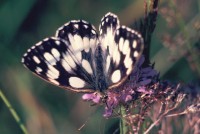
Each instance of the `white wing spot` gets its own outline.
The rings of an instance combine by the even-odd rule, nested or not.
[[[35,46],[32,46],[31,49],[35,49]]]
[[[95,30],[93,29],[90,31],[94,34],[96,34]]]
[[[116,35],[119,35],[119,30],[117,30],[116,33]]]
[[[88,22],[84,20],[82,20],[83,23],[88,24]]]
[[[42,41],[48,41],[49,39],[50,38],[46,38]]]
[[[132,70],[132,66],[129,68],[128,69],[126,72],[127,76],[128,75],[130,74]]]
[[[68,22],[64,24],[64,26],[68,26],[69,24],[69,22]],[[59,30],[63,29],[63,27],[60,27]]]
[[[125,67],[128,68],[132,66],[133,62],[130,56],[130,52],[128,55],[126,55],[124,62]]]
[[[75,60],[76,58],[80,63],[82,59],[82,53],[80,51],[76,51],[78,52],[75,52],[74,56]]]
[[[33,55],[33,60],[38,64],[41,62],[38,57],[34,56]]]
[[[100,29],[100,34],[102,34],[102,29]]]
[[[84,37],[83,40],[83,45],[85,52],[89,52],[90,42],[89,43],[89,38],[88,37]]]
[[[104,21],[102,21],[102,27],[104,25]]]
[[[92,29],[95,30],[97,29],[92,25]],[[95,33],[96,33],[96,32],[95,31]]]
[[[38,66],[35,70],[38,74],[43,71],[42,70],[40,67],[39,67]]]
[[[56,40],[55,43],[58,45],[60,45],[60,41]]]
[[[130,50],[129,45],[129,41],[127,40],[125,40],[122,52],[124,53],[122,54],[126,54],[128,50],[129,51]]]
[[[141,35],[136,32],[137,35],[140,39],[141,37]]]
[[[73,49],[76,51],[79,50],[77,51],[82,51],[83,49],[83,41],[81,37],[81,36],[76,34],[75,36],[74,34],[74,38],[75,44],[72,44]]]
[[[78,29],[79,27],[79,25],[78,24],[74,24],[74,27]]]
[[[69,80],[69,85],[75,88],[83,88],[85,85],[86,84],[85,81],[77,77],[70,77]]]
[[[50,63],[48,64],[55,65],[56,64],[56,60],[55,59],[50,53],[46,52],[44,53],[44,57],[47,61],[48,62]]]
[[[88,25],[84,24],[83,26],[84,26],[86,30],[88,27]]]
[[[124,25],[120,28],[125,29],[126,27]]]
[[[133,43],[132,47],[135,48],[136,48],[137,44],[136,40],[134,40]]]
[[[22,58],[21,62],[24,63],[24,58]]]
[[[120,54],[118,48],[119,47],[115,47],[113,54],[113,60],[116,64],[116,66],[118,66],[120,62]]]
[[[89,74],[93,74],[93,72],[90,64],[87,60],[83,59],[82,62],[82,66]]]
[[[129,33],[131,30],[131,29],[127,27],[126,28],[126,29]]]
[[[123,45],[124,41],[124,38],[121,37],[119,41],[119,49],[122,53],[123,49],[123,47],[124,43]]]
[[[110,19],[106,18],[106,22],[108,22],[108,20]]]
[[[71,20],[70,22],[74,23],[79,22],[81,21],[77,20]]]
[[[103,20],[106,16],[103,16],[101,20],[102,22]]]
[[[105,43],[104,41],[105,45],[107,45],[109,48],[109,52],[112,57],[113,51],[115,49],[116,43],[114,41],[114,37],[112,27],[111,28],[107,28],[107,36],[105,36],[105,41],[104,39]]]
[[[121,78],[121,74],[120,70],[115,70],[112,75],[111,78],[112,82],[115,83],[119,82]]]
[[[27,55],[27,53],[26,53],[22,56],[26,57]]]
[[[71,68],[75,68],[76,66],[76,65],[73,59],[70,55],[64,55],[64,58],[67,62]]]
[[[108,72],[110,65],[110,56],[108,55],[106,59],[106,72]]]
[[[71,44],[74,44],[71,46],[76,46],[76,44],[72,35],[73,34],[68,34],[68,37]]]
[[[55,58],[59,61],[60,59],[60,54],[57,49],[53,48],[51,51],[51,52]]]
[[[55,68],[53,66],[49,65],[48,67],[47,76],[52,79],[57,79],[59,76],[59,71]]]
[[[37,46],[38,46],[42,44],[42,41],[41,41],[36,44],[34,45]]]
[[[133,55],[134,57],[138,57],[139,54],[136,50]]]
[[[62,60],[61,63],[64,69],[68,72],[72,72],[72,69],[69,65],[65,60]]]

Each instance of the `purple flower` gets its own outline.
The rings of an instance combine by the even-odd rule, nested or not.
[[[105,110],[103,116],[107,118],[111,116],[113,112],[113,109],[111,108],[105,107]]]
[[[91,101],[95,103],[96,104],[100,103],[101,102],[101,98],[100,94],[96,93],[87,93],[89,94],[84,94],[82,97],[83,100],[87,101]]]
[[[134,96],[138,96],[138,94],[153,94],[153,90],[149,89],[149,85],[153,84],[157,81],[159,74],[154,70],[152,66],[144,67],[142,67],[142,63],[143,64],[145,60],[144,56],[141,56],[141,57],[134,69],[134,70],[130,76],[124,84],[117,88],[116,89],[108,90],[105,92],[105,96],[103,96],[99,93],[94,92],[96,93],[85,94],[82,96],[83,100],[90,101],[91,101],[96,104],[98,104],[104,102],[105,102],[105,110],[103,116],[106,117],[110,117],[112,114],[114,109],[121,105],[128,105],[128,104],[138,98]],[[102,100],[105,99],[104,101]]]
[[[145,94],[152,94],[154,92],[151,90],[146,90],[146,87],[145,86],[141,86],[137,88],[137,91]]]

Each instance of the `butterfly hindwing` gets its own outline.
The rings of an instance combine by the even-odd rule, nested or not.
[[[110,66],[110,74],[113,85],[109,87],[115,87],[121,84],[126,80],[133,70],[137,62],[143,51],[144,44],[143,43],[143,39],[141,35],[137,32],[129,28],[124,26],[121,26],[116,30],[114,39],[117,46],[114,50],[113,55],[111,59],[111,63],[109,63],[113,66]]]
[[[135,65],[143,50],[143,40],[140,34],[137,32],[127,27],[119,25],[119,21],[116,15],[115,15],[111,13],[107,13],[102,19],[102,23],[101,21],[100,28],[101,38],[102,48],[105,49],[104,60],[105,58],[105,72],[108,77],[107,80],[109,84],[108,90],[109,89],[116,87],[120,85],[125,81],[132,71],[133,70]]]

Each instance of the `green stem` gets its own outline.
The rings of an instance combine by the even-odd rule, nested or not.
[[[126,134],[128,131],[128,127],[126,123],[126,121],[124,117],[126,116],[126,114],[124,106],[120,106],[121,119],[120,122],[120,134]]]
[[[21,129],[24,134],[28,134],[28,132],[26,128],[23,123],[22,123],[20,118],[19,117],[17,113],[12,106],[6,97],[0,89],[0,99],[1,97],[3,101],[8,108],[14,118],[19,125]]]

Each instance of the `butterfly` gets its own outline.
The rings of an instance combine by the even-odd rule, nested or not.
[[[125,26],[119,24],[119,19],[115,14],[108,12],[102,19],[99,28],[99,35],[93,25],[83,20],[74,20],[70,21],[59,28],[56,32],[55,36],[47,38],[39,42],[33,46],[23,55],[22,62],[28,69],[41,78],[55,85],[65,89],[77,92],[88,93],[98,92],[102,93],[106,93],[106,91],[114,89],[122,85],[126,81],[128,77],[134,69],[137,62],[143,51],[144,46],[143,39],[140,33],[132,29]]]

